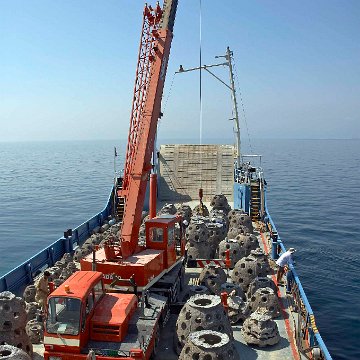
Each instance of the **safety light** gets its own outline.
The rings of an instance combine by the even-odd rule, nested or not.
[[[64,284],[64,288],[66,293],[70,293],[70,287],[67,283],[65,286]]]

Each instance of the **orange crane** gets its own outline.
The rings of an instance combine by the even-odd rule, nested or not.
[[[124,173],[120,188],[116,194],[124,209],[121,219],[121,238],[110,241],[102,248],[81,260],[81,270],[75,273],[49,295],[44,335],[45,359],[50,360],[120,359],[133,360],[139,359],[148,360],[154,353],[158,341],[160,328],[167,322],[170,314],[170,305],[177,301],[177,296],[183,284],[185,243],[181,217],[169,215],[156,217],[156,174],[150,174],[150,219],[145,222],[146,244],[138,245],[138,237],[149,174],[152,168],[151,157],[153,152],[158,119],[161,115],[161,102],[178,0],[165,0],[162,9],[158,3],[155,8],[145,5],[136,76]]]
[[[168,61],[173,34],[173,29],[177,6],[177,0],[165,1],[163,10],[158,3],[154,11],[150,6],[145,6],[137,68],[127,147],[122,187],[118,192],[119,201],[125,203],[121,229],[121,255],[124,260],[137,251],[138,236],[141,223],[141,219],[149,173],[152,168],[151,160],[154,148],[158,120],[161,116],[161,103]],[[154,216],[152,207],[150,214]]]
[[[153,153],[158,121],[161,115],[161,103],[168,61],[173,34],[173,30],[178,0],[165,0],[162,9],[158,2],[155,8],[145,5],[137,66],[124,172],[120,187],[117,191],[118,202],[123,204],[123,214],[120,214],[121,228],[121,234],[120,239],[110,241],[92,256],[90,255],[81,260],[81,269],[87,271],[96,269],[104,274],[104,279],[107,284],[112,284],[117,279],[131,279],[141,291],[147,289],[170,271],[175,272],[182,276],[181,266],[185,249],[185,241],[182,231],[182,217],[170,216],[156,217],[156,174],[150,174],[150,219],[146,223],[146,244],[139,245],[138,241],[145,196],[149,175],[152,168],[151,158]]]

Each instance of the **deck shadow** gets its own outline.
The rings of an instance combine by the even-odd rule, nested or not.
[[[285,337],[280,337],[280,341],[276,344],[271,346],[262,347],[254,345],[247,345],[238,339],[235,340],[235,346],[238,352],[241,359],[244,360],[250,360],[269,359],[269,353],[276,353],[277,358],[280,359],[284,358],[288,358],[287,355],[290,347],[290,343]]]
[[[158,180],[159,184],[158,189],[159,197],[162,202],[176,202],[174,201],[181,203],[191,201],[192,199],[189,195],[180,193],[175,190],[171,189],[169,185],[166,181],[162,176],[159,176]]]
[[[253,348],[238,341],[234,341],[235,347],[239,355],[240,359],[245,360],[255,360],[259,358],[258,355],[258,353],[255,348],[254,350]]]
[[[272,346],[266,347],[261,347],[255,346],[253,347],[262,351],[268,352],[272,352],[278,350],[287,349],[290,347],[290,343],[287,338],[281,337],[280,336],[280,341],[276,344]]]

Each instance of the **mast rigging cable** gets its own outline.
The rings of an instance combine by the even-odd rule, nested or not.
[[[234,61],[234,65],[233,67],[235,71],[235,75],[238,91],[242,108],[242,111],[245,124],[247,132],[248,141],[250,150],[250,153],[253,154],[253,150],[250,138],[248,126],[247,122],[247,118],[245,110],[244,102],[243,101],[243,97],[239,83],[239,77],[237,71],[236,64],[234,56],[233,57]]]
[[[201,147],[202,143],[202,138],[203,116],[202,95],[202,40],[202,0],[199,0],[199,13],[200,11],[199,18],[199,65],[200,69],[199,74],[199,94],[200,108],[200,112],[199,117],[200,115],[199,124],[199,134],[200,156],[200,188],[202,188],[202,151]]]

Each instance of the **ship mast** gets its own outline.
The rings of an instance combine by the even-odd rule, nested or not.
[[[233,53],[227,46],[226,56],[226,60],[228,61],[230,80],[231,87],[231,91],[233,106],[234,115],[235,129],[236,142],[237,154],[237,167],[240,167],[241,163],[240,161],[241,159],[241,147],[240,132],[239,119],[237,103],[235,86],[234,82],[234,78],[232,64],[232,57]]]
[[[236,155],[237,163],[237,168],[241,167],[241,150],[240,131],[238,110],[237,103],[235,86],[233,70],[232,63],[232,59],[233,53],[228,46],[225,55],[215,56],[215,58],[225,58],[226,62],[222,63],[209,65],[205,65],[188,69],[184,69],[182,64],[176,73],[181,73],[188,72],[201,69],[205,70],[219,81],[228,88],[231,92],[233,107],[234,118],[230,119],[234,121],[235,125],[235,130],[234,130],[236,141],[236,149],[237,157]],[[225,82],[212,72],[208,69],[217,66],[229,66],[229,71],[230,85]]]

